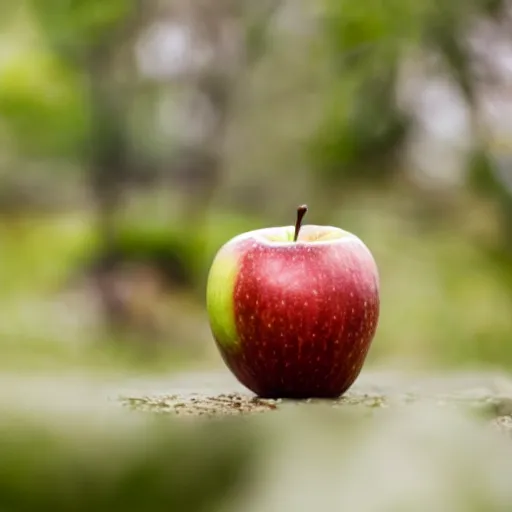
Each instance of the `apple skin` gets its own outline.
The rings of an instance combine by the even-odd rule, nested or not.
[[[293,242],[294,227],[290,226],[257,230],[237,236],[220,248],[212,264],[207,282],[207,309],[213,336],[224,362],[241,383],[260,397],[273,398],[335,398],[343,394],[359,376],[377,328],[380,308],[378,268],[371,252],[357,236],[335,227],[304,225],[297,240]]]

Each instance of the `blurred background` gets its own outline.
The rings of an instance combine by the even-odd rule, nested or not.
[[[308,223],[336,225],[358,234],[372,250],[380,268],[382,303],[379,327],[362,376],[388,393],[378,371],[426,370],[427,374],[458,370],[500,375],[489,389],[478,380],[463,381],[459,388],[487,404],[488,393],[501,399],[493,414],[512,432],[512,383],[504,377],[512,368],[512,9],[504,0],[24,0],[0,1],[0,508],[5,511],[140,510],[295,512],[311,510],[501,512],[512,511],[512,449],[509,439],[448,408],[411,406],[386,411],[386,400],[369,392],[364,413],[355,417],[348,409],[284,406],[280,412],[207,422],[136,411],[105,403],[106,393],[119,402],[119,380],[135,398],[147,392],[158,413],[175,410],[151,393],[177,393],[173,373],[183,369],[190,390],[214,394],[206,376],[212,368],[229,377],[212,340],[205,311],[205,279],[216,251],[232,236],[254,228],[293,224],[297,204],[309,204]],[[407,389],[400,379],[390,393]]]
[[[223,367],[209,332],[204,306],[205,279],[214,254],[227,239],[249,229],[293,223],[297,204],[309,204],[308,223],[337,225],[359,235],[373,251],[380,268],[382,283],[382,318],[367,364],[388,367],[408,361],[411,367],[512,367],[512,12],[505,0],[358,0],[261,0],[23,0],[0,3],[0,369],[168,372],[176,367]]]

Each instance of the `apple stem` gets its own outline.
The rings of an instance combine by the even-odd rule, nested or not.
[[[302,205],[297,208],[297,215],[296,220],[294,237],[293,241],[296,242],[298,238],[299,233],[302,223],[302,221],[304,217],[308,210],[308,209],[307,205]]]

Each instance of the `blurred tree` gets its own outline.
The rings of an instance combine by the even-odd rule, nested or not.
[[[470,43],[476,24],[484,19],[494,23],[503,16],[503,2],[499,0],[477,0],[452,2],[397,0],[384,4],[377,0],[358,2],[326,0],[323,27],[332,69],[335,75],[332,93],[327,97],[325,109],[326,117],[312,141],[311,154],[313,164],[327,180],[384,180],[401,169],[399,156],[415,123],[413,113],[399,101],[399,88],[404,63],[414,58],[437,74],[447,74],[452,78],[464,100],[470,109],[473,132],[482,146],[482,128],[479,116],[479,87],[482,77],[483,57],[479,57]]]
[[[168,284],[189,286],[205,276],[194,276],[190,255],[199,250],[207,208],[222,176],[224,139],[241,76],[264,53],[269,21],[280,2],[263,2],[258,5],[231,1],[215,2],[95,0],[44,0],[25,0],[23,19],[35,19],[37,30],[33,38],[38,42],[8,60],[0,76],[0,113],[21,156],[54,163],[60,160],[84,169],[96,214],[100,260],[92,266],[107,319],[116,328],[129,323],[130,307],[119,283],[119,268],[124,268],[127,260],[154,266]],[[161,187],[162,183],[171,185],[170,197],[180,197],[181,209],[174,208],[172,214],[188,236],[178,235],[179,244],[168,233],[159,238],[139,230],[139,241],[135,245],[133,233],[127,233],[120,214],[129,190],[144,185]]]
[[[132,87],[133,73],[126,47],[141,21],[141,12],[136,2],[123,0],[93,1],[75,0],[71,2],[31,0],[30,5],[44,34],[55,59],[73,75],[80,84],[84,124],[82,135],[76,142],[76,156],[85,166],[96,209],[100,249],[105,258],[106,266],[98,276],[98,289],[109,320],[113,325],[124,322],[125,310],[108,275],[117,257],[115,217],[121,202],[121,194],[130,174],[131,161],[126,129],[126,113]]]
[[[469,110],[474,152],[474,183],[486,183],[493,198],[500,196],[504,212],[510,212],[510,194],[496,173],[495,159],[489,157],[480,99],[490,57],[475,50],[474,29],[484,21],[494,28],[505,23],[504,0],[457,0],[446,4],[438,0],[404,0],[351,2],[347,0],[324,0],[316,5],[270,0],[259,2],[227,0],[218,1],[154,0],[26,0],[1,7],[4,21],[10,19],[18,32],[29,33],[15,51],[0,54],[0,143],[5,144],[9,169],[50,168],[53,175],[49,182],[57,203],[64,195],[60,184],[73,169],[83,170],[96,214],[99,253],[91,272],[98,277],[98,289],[108,317],[115,324],[125,324],[130,314],[127,298],[121,276],[130,263],[152,266],[168,287],[203,285],[205,268],[197,263],[205,242],[205,215],[214,194],[224,177],[226,135],[237,112],[241,84],[259,62],[276,51],[275,31],[285,25],[300,33],[290,12],[308,7],[308,21],[329,67],[329,76],[316,91],[321,100],[315,108],[321,121],[305,148],[312,182],[319,185],[327,210],[339,199],[340,190],[351,192],[355,186],[379,187],[405,175],[404,150],[418,124],[413,106],[401,97],[406,66],[412,62],[432,75],[449,77]],[[152,213],[143,206],[141,215],[148,221],[136,227],[122,215],[135,190],[140,193],[143,185],[162,192],[165,204],[171,203],[162,229],[152,229]],[[3,202],[13,201],[14,194],[4,186]],[[28,174],[11,171],[9,180],[15,181]],[[303,59],[304,68],[315,69],[308,56]],[[512,225],[509,213],[503,216],[506,230]],[[155,272],[136,272],[138,281]],[[272,85],[279,79],[269,75],[263,80]],[[319,24],[315,24],[318,5],[322,7]],[[266,114],[272,124],[280,114]],[[293,106],[300,111],[303,96]],[[263,177],[260,189],[270,188]],[[170,220],[181,229],[169,229]],[[67,169],[56,179],[57,170]],[[38,185],[35,195],[43,195]]]
[[[331,94],[327,97],[326,118],[312,142],[312,159],[315,165],[329,181],[357,178],[382,179],[395,168],[395,163],[386,162],[386,157],[392,160],[397,148],[403,143],[409,123],[407,113],[401,110],[397,103],[397,84],[399,76],[399,66],[410,47],[411,42],[418,38],[417,4],[406,0],[398,0],[385,5],[378,1],[358,2],[342,1],[338,2],[327,0],[324,23],[327,47],[335,77]],[[406,18],[409,22],[403,23]]]

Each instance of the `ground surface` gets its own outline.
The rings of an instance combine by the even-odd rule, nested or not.
[[[306,407],[317,400],[296,401],[259,399],[239,384],[226,369],[212,372],[186,372],[165,378],[143,377],[130,379],[125,376],[92,377],[84,375],[19,375],[0,374],[0,405],[12,403],[24,404],[31,409],[50,408],[82,410],[88,407],[96,411],[100,405],[110,410],[116,407],[182,416],[214,416],[278,411],[290,407]],[[512,432],[512,378],[506,375],[489,373],[461,373],[429,375],[369,371],[363,373],[350,390],[338,400],[322,402],[337,408],[359,408],[370,410],[399,408],[414,404],[433,404],[441,408],[469,407],[485,414],[495,423]]]
[[[494,424],[512,432],[512,379],[502,375],[462,373],[447,375],[409,376],[390,373],[365,372],[345,395],[337,400],[324,402],[335,407],[385,408],[400,407],[418,403],[427,403],[442,407],[469,407],[487,415]],[[260,399],[239,385],[229,373],[221,371],[216,373],[190,373],[181,375],[167,381],[125,383],[125,390],[119,391],[121,404],[139,410],[180,415],[217,415],[271,412],[288,407],[305,406],[318,400],[294,401]]]
[[[512,379],[508,375],[477,373],[417,374],[367,369],[344,397],[319,404],[312,401],[260,400],[238,384],[226,369],[215,372],[185,372],[164,377],[84,374],[0,374],[0,451],[4,465],[12,469],[0,481],[15,502],[24,504],[23,510],[37,509],[45,499],[52,511],[65,493],[89,509],[99,510],[97,498],[103,496],[104,510],[112,510],[111,496],[119,496],[132,504],[134,483],[147,511],[156,509],[171,498],[170,510],[206,510],[203,502],[192,508],[198,497],[205,497],[208,510],[230,512],[298,512],[312,510],[357,510],[361,512],[393,512],[397,510],[455,512],[512,511]],[[85,487],[75,485],[79,480],[88,483]],[[139,501],[130,510],[140,509]],[[211,483],[210,495],[204,490]],[[212,505],[215,495],[219,506]]]

